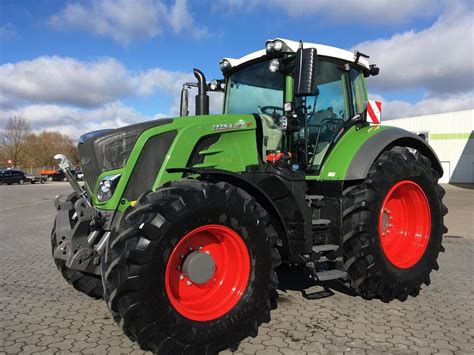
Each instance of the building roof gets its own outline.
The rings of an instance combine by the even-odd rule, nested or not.
[[[353,52],[348,51],[343,49],[325,45],[305,42],[303,42],[304,48],[314,48],[317,50],[317,54],[321,56],[325,56],[345,60],[343,61],[354,62],[356,58]],[[222,58],[229,61],[233,67],[239,66],[249,61],[257,59],[266,55],[266,50],[265,49],[256,51],[237,59],[235,58]],[[292,51],[296,52],[299,47],[299,42],[281,38],[276,38],[268,41],[280,40],[285,43]],[[369,63],[366,59],[361,57],[358,63],[364,67],[369,68]]]

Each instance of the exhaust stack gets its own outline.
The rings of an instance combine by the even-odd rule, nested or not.
[[[205,75],[201,71],[197,69],[193,69],[193,72],[198,81],[198,93],[195,98],[195,102],[196,106],[195,110],[197,115],[209,115],[209,97],[207,94],[207,85]]]

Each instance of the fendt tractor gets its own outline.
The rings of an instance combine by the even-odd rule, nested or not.
[[[143,349],[159,353],[216,353],[224,349],[236,349],[243,338],[256,336],[260,325],[270,321],[270,312],[277,307],[280,270],[314,281],[318,285],[338,284],[365,299],[379,299],[386,302],[418,295],[423,284],[430,285],[430,271],[438,269],[437,258],[442,248],[442,235],[447,231],[442,220],[447,211],[442,201],[444,191],[437,181],[443,173],[439,160],[423,139],[402,129],[380,125],[381,103],[368,101],[365,78],[379,74],[379,67],[369,63],[367,55],[323,45],[276,39],[267,41],[264,49],[237,59],[225,58],[219,63],[224,78],[208,82],[201,71],[193,69],[197,82],[184,83],[181,95],[181,117],[149,121],[120,128],[90,132],[80,138],[78,145],[85,182],[81,186],[70,173],[68,159],[63,155],[56,155],[73,188],[73,193],[56,197],[57,214],[51,240],[54,261],[65,279],[76,289],[93,298],[105,300],[114,319],[128,337]],[[223,114],[209,115],[209,91],[223,92]],[[188,94],[191,87],[196,87],[195,116],[189,116]],[[303,292],[307,298],[325,297],[332,289],[318,292]]]

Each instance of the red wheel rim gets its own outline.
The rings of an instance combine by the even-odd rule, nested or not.
[[[166,269],[165,280],[166,291],[169,299],[174,308],[185,317],[197,321],[207,321],[215,319],[229,312],[238,302],[245,290],[248,283],[250,272],[250,257],[245,243],[235,231],[225,226],[219,225],[205,225],[193,230],[184,236],[174,248],[168,260]],[[201,284],[193,283],[187,275],[182,272],[184,261],[194,250],[211,255],[215,265],[214,272],[208,281]]]
[[[387,194],[382,204],[379,219],[379,234],[383,251],[388,260],[395,266],[402,269],[410,268],[420,260],[426,249],[429,241],[431,228],[431,218],[430,209],[427,197],[421,187],[415,182],[408,180],[403,180],[394,185]]]

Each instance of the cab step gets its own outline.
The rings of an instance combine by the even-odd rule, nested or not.
[[[320,253],[324,252],[335,251],[339,249],[339,246],[335,244],[323,244],[321,245],[314,245],[312,248],[313,252],[316,253]]]
[[[324,196],[322,195],[306,195],[306,200],[309,201],[311,206],[315,208],[321,208],[323,204]]]
[[[315,273],[316,276],[319,281],[325,281],[338,279],[347,277],[347,272],[341,270],[335,269],[331,270],[321,271]]]
[[[306,195],[306,199],[313,201],[319,201],[324,199],[324,196],[322,195]]]
[[[320,299],[329,297],[335,295],[333,294],[335,293],[328,288],[326,286],[323,290],[310,293],[309,293],[305,290],[302,291],[302,295],[305,299],[312,300]]]
[[[329,228],[331,224],[331,220],[327,219],[312,219],[312,228],[313,230],[317,230]]]

